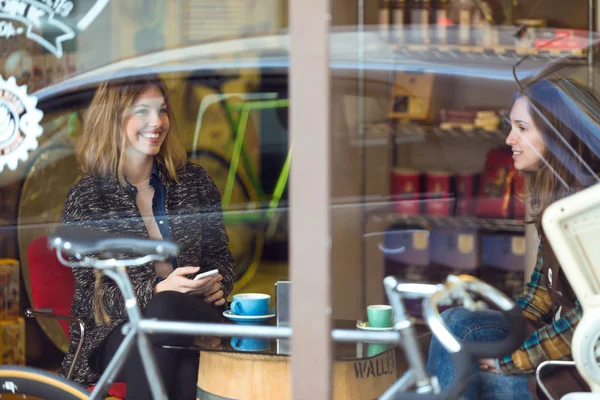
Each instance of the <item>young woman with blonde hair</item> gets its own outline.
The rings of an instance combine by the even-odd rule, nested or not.
[[[221,321],[221,312],[234,282],[234,260],[228,248],[228,238],[222,218],[220,193],[204,168],[186,161],[186,154],[178,138],[164,82],[157,75],[145,75],[122,80],[114,79],[101,84],[92,100],[82,136],[77,143],[77,156],[85,175],[69,190],[63,213],[63,224],[75,224],[110,233],[172,240],[180,245],[180,254],[168,262],[156,262],[128,270],[140,307],[146,317],[182,321]],[[82,318],[86,324],[85,340],[72,379],[87,387],[94,385],[123,339],[121,328],[126,321],[125,307],[122,296],[114,282],[95,273],[92,268],[73,269],[76,286],[72,315]],[[162,345],[187,345],[191,338],[162,336],[151,337],[158,364],[171,399],[195,399],[198,368],[198,353],[166,349]],[[152,397],[137,352],[130,356],[119,379],[127,382],[127,399],[147,399]],[[70,346],[61,369],[64,375],[72,361],[80,335],[78,327],[72,326],[70,332]],[[220,274],[194,281],[194,275],[217,268]]]

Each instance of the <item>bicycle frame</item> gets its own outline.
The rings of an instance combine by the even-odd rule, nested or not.
[[[243,145],[250,112],[263,109],[285,108],[289,107],[289,99],[277,99],[277,93],[268,92],[266,93],[242,93],[216,94],[205,96],[200,104],[195,129],[192,154],[197,151],[200,131],[203,117],[210,105],[232,98],[239,98],[245,102],[225,106],[227,119],[235,135],[228,175],[222,201],[223,209],[227,210],[230,201],[235,179],[235,175],[241,160],[250,181],[257,193],[260,201],[264,196],[262,186],[250,162]],[[279,204],[289,177],[289,172],[292,152],[290,147],[287,154],[286,159],[278,177],[273,194],[268,206],[266,217],[272,219]],[[253,213],[227,216],[228,222],[233,223],[251,221],[259,221],[264,218],[264,212],[258,210]],[[240,112],[236,122],[230,112]],[[267,231],[272,232],[274,228],[272,223]]]
[[[256,101],[234,105],[226,106],[230,111],[240,111],[238,123],[229,171],[223,198],[223,207],[225,208],[229,203],[232,192],[240,157],[241,155],[251,181],[255,186],[260,199],[264,196],[261,185],[252,169],[246,153],[243,146],[245,134],[250,112],[256,110],[279,108],[285,108],[289,107],[289,99],[278,99],[276,100],[270,100]],[[267,237],[271,236],[275,230],[276,222],[273,218],[282,196],[289,177],[292,149],[291,145],[287,153],[285,161],[276,183],[272,197],[269,203],[267,214],[267,219],[271,221],[266,231]],[[233,121],[230,122],[234,125]]]
[[[492,358],[511,353],[525,338],[525,327],[521,310],[510,298],[489,285],[473,277],[449,275],[445,283],[436,285],[400,283],[393,277],[387,276],[383,282],[394,316],[392,331],[375,332],[336,329],[331,331],[331,340],[342,342],[394,343],[402,346],[409,363],[409,368],[400,380],[391,386],[381,398],[387,400],[394,398],[440,400],[459,396],[465,388],[467,379],[471,374],[470,366],[474,358]],[[114,281],[124,297],[125,310],[129,321],[123,328],[124,339],[100,379],[91,395],[91,399],[98,399],[113,381],[125,363],[134,344],[138,349],[154,400],[166,398],[166,393],[148,336],[154,334],[203,335],[227,337],[240,336],[279,339],[291,339],[293,327],[250,326],[219,323],[207,323],[148,320],[143,317],[126,268],[143,265],[152,261],[162,261],[180,251],[176,243],[106,234],[76,227],[61,227],[49,236],[49,246],[55,248],[59,261],[68,267],[93,267]],[[473,292],[498,307],[511,327],[506,338],[497,342],[493,348],[486,343],[473,343],[460,341],[448,329],[438,311],[438,305],[462,299],[464,306],[471,310],[481,310],[485,304],[475,300],[466,292]],[[406,311],[401,295],[423,298],[423,309],[426,321],[432,332],[450,354],[457,367],[456,380],[441,394],[436,377],[430,377],[427,372],[413,323]],[[116,259],[115,254],[147,254],[134,259]],[[399,391],[405,391],[413,385],[417,392],[407,392],[397,397]],[[78,261],[70,262],[64,258],[63,251]],[[92,258],[81,254],[99,254],[103,258]]]
[[[123,367],[128,356],[134,345],[138,348],[154,399],[166,399],[167,395],[160,375],[148,335],[159,334],[170,334],[192,336],[206,335],[227,337],[240,336],[277,339],[291,339],[292,327],[247,326],[219,323],[209,323],[162,321],[144,319],[135,296],[126,268],[142,265],[148,262],[162,259],[161,257],[150,255],[134,260],[124,260],[110,259],[102,260],[86,257],[81,261],[73,263],[64,259],[60,250],[57,248],[57,256],[62,263],[71,267],[92,267],[99,269],[116,283],[124,298],[129,322],[123,327],[124,339],[90,395],[91,400],[100,399]],[[418,342],[414,326],[407,313],[396,287],[398,283],[395,278],[387,277],[384,283],[394,311],[394,331],[376,332],[336,329],[331,331],[331,340],[338,342],[350,342],[393,343],[401,345],[409,361],[410,366],[401,379],[388,389],[382,399],[390,399],[399,391],[405,391],[415,384],[419,393],[439,393],[439,387],[436,378],[430,378],[427,373]],[[424,296],[434,292],[439,285],[423,285],[406,289],[405,293]]]

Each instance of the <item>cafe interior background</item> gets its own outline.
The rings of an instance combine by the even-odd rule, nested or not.
[[[593,31],[598,27],[587,0],[488,0],[331,0],[331,109],[332,171],[322,171],[332,175],[332,318],[363,319],[366,305],[385,302],[381,279],[388,273],[407,280],[439,282],[451,271],[477,275],[512,296],[519,293],[532,267],[537,235],[522,222],[526,213],[518,195],[523,181],[513,169],[504,141],[509,129],[505,120],[515,89],[511,68],[522,55],[529,53],[533,68],[567,55],[589,62],[586,51],[591,17]],[[23,310],[31,305],[28,248],[34,239],[47,233],[50,225],[59,221],[66,192],[80,175],[71,151],[82,130],[86,107],[67,100],[78,87],[60,88],[60,82],[119,65],[160,66],[166,75],[181,137],[192,160],[206,167],[224,196],[224,211],[238,275],[234,293],[258,291],[273,294],[276,281],[288,279],[288,226],[287,179],[289,160],[288,115],[287,61],[288,3],[280,0],[198,0],[150,1],[112,1],[87,27],[62,43],[62,54],[8,28],[23,26],[0,13],[0,73],[5,80],[12,77],[32,95],[43,98],[38,105],[44,112],[38,146],[13,170],[5,167],[0,174],[0,347],[0,362],[55,367],[66,347],[66,338],[55,321],[23,320]],[[246,110],[248,121],[244,123],[241,94],[256,94],[265,101],[276,100],[259,110]],[[65,19],[77,19],[94,1],[72,1],[72,10],[62,9]],[[592,84],[599,81],[584,67],[573,72]],[[366,42],[357,54],[359,31],[364,30]],[[420,312],[414,303],[409,310],[418,321]],[[194,56],[202,61],[192,68]]]

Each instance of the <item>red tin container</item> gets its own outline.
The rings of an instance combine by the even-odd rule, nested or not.
[[[478,174],[473,173],[459,173],[455,175],[455,180],[457,196],[456,213],[457,216],[466,216],[473,215],[475,208],[475,198],[477,187]]]
[[[518,219],[524,219],[526,212],[526,206],[523,201],[525,186],[524,176],[518,173],[516,173],[513,180],[512,200],[513,204],[513,218]]]
[[[454,202],[450,195],[451,191],[451,175],[447,172],[432,171],[427,173],[425,180],[426,197],[425,210],[426,214],[433,216],[450,216],[454,205]]]
[[[395,168],[391,171],[390,192],[396,212],[400,214],[417,215],[420,213],[420,193],[421,191],[420,176],[419,172],[415,170]]]

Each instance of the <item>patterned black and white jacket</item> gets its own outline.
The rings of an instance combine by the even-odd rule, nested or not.
[[[159,176],[166,189],[166,209],[172,241],[179,243],[180,251],[176,260],[178,266],[200,266],[201,273],[218,267],[223,278],[221,282],[226,298],[233,288],[234,276],[234,259],[228,248],[228,238],[223,221],[220,193],[206,171],[196,164],[188,163],[185,169],[178,174],[178,183],[170,178],[163,164],[157,163]],[[99,178],[85,175],[69,190],[63,212],[63,225],[73,224],[110,233],[148,238],[148,233],[134,200],[117,180],[112,178]],[[73,270],[75,278],[75,292],[72,308],[72,315],[83,319],[86,325],[85,341],[72,377],[74,381],[86,387],[94,385],[99,378],[95,362],[99,347],[115,328],[127,319],[123,297],[113,281],[105,276],[95,296],[94,291],[96,276],[92,268],[77,268]],[[140,306],[143,310],[151,299],[156,277],[154,265],[150,263],[141,267],[131,268],[128,272]],[[70,341],[69,348],[59,373],[64,377],[73,359],[80,334],[78,325],[73,323],[70,327]],[[110,319],[108,323],[96,323],[93,312],[98,307],[97,300],[101,302]]]

